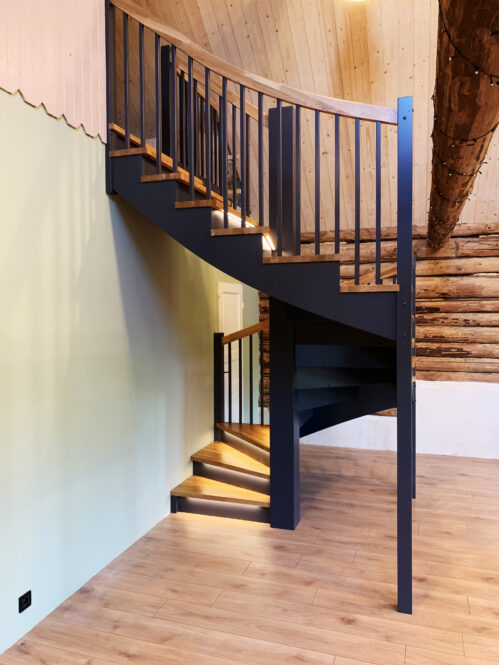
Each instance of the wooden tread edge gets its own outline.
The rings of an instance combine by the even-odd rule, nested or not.
[[[274,264],[297,263],[333,262],[340,261],[340,254],[320,254],[318,255],[301,255],[279,256],[264,257],[263,262],[265,264]]]
[[[269,466],[260,462],[227,444],[219,440],[209,444],[191,456],[191,461],[207,464],[261,478],[266,479],[270,479],[270,470]]]
[[[269,426],[254,426],[245,424],[241,425],[237,423],[217,423],[217,427],[221,430],[246,442],[254,445],[264,451],[269,452],[270,450],[270,430]]]
[[[348,284],[341,284],[340,287],[340,293],[364,293],[387,292],[399,292],[399,285],[397,284],[385,285],[381,284],[375,285],[377,284],[372,285],[366,284],[364,285],[360,284],[356,285]]]
[[[263,507],[270,507],[270,497],[259,492],[242,488],[236,486],[202,477],[193,475],[171,490],[171,495],[177,497],[192,498]]]

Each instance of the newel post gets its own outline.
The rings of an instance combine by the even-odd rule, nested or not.
[[[411,96],[398,99],[398,161],[397,174],[398,178],[397,201],[398,208],[397,271],[399,290],[397,297],[397,537],[398,557],[397,562],[398,584],[398,612],[412,613],[412,516],[413,460],[412,439],[413,435],[412,380],[412,334],[411,326],[412,292],[412,187],[413,101]]]

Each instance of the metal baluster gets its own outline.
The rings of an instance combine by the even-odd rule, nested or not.
[[[156,33],[155,38],[155,79],[156,107],[156,167],[157,173],[161,173],[161,148],[162,144],[161,137],[161,108],[160,85],[161,80],[160,65],[160,37]]]
[[[381,283],[380,267],[381,259],[381,124],[378,120],[376,123],[376,269],[375,267],[376,275],[376,285]]]
[[[140,142],[141,146],[145,146],[145,114],[144,110],[145,102],[144,77],[144,26],[140,22],[139,27],[139,68],[140,106]]]
[[[206,194],[206,199],[211,199],[211,122],[210,91],[210,70],[205,67],[205,144],[205,162]]]
[[[296,105],[295,125],[296,129],[295,138],[296,142],[295,147],[295,194],[296,198],[295,203],[295,229],[296,233],[295,238],[295,254],[299,256],[301,253],[301,140],[300,115],[301,105]]]
[[[253,424],[253,335],[250,335],[249,338],[249,416],[250,424]]]
[[[205,126],[204,105],[203,98],[200,98],[200,111],[199,109],[200,117],[200,172],[201,170],[200,176],[205,179],[206,173],[204,157],[205,135]]]
[[[180,158],[179,156],[180,165],[185,168],[185,155],[184,142],[185,138],[184,125],[184,104],[185,100],[184,83],[184,73],[181,69],[179,80],[179,136]]]
[[[198,80],[194,79],[193,84],[193,116],[194,132],[193,136],[194,146],[194,177],[198,176],[198,150],[199,146],[198,135],[199,131],[198,124],[198,98],[197,81]]]
[[[232,167],[233,189],[233,198],[232,207],[237,210],[237,189],[236,166],[236,108],[234,104],[232,104],[232,156],[233,160]]]
[[[228,229],[228,192],[227,169],[227,152],[228,148],[227,141],[227,80],[224,76],[222,79],[222,90],[221,105],[220,109],[222,126],[222,189],[223,199],[224,221],[224,227]]]
[[[247,215],[251,217],[250,192],[250,116],[246,114],[245,138],[246,160],[246,203],[245,207]]]
[[[128,38],[128,14],[123,11],[123,56],[124,78],[124,113],[125,135],[125,148],[130,148],[129,114],[129,61]]]
[[[240,84],[240,165],[240,176],[241,198],[241,226],[245,228],[246,210],[246,177],[245,170],[246,172],[245,153],[245,86]]]
[[[189,196],[190,200],[194,200],[194,129],[193,108],[194,104],[193,97],[193,60],[191,56],[188,59],[188,131],[187,133],[189,169]]]
[[[278,131],[277,179],[277,255],[282,256],[282,100],[277,99]]]
[[[360,278],[360,119],[355,117],[355,265],[354,280],[355,284],[359,284]]]
[[[176,61],[176,48],[173,44],[171,47],[171,83],[172,87],[171,96],[171,104],[170,123],[171,135],[170,144],[172,152],[173,167],[173,171],[177,173],[178,167],[177,138],[177,84]]]
[[[337,113],[335,116],[335,231],[334,238],[335,236],[334,252],[339,255],[340,249],[340,117]]]
[[[320,111],[316,109],[315,114],[315,253],[316,255],[320,254]]]
[[[242,387],[243,389],[242,380],[243,380],[242,375],[242,341],[241,337],[238,341],[238,403],[239,419],[239,423],[242,423],[243,419],[242,408]]]
[[[232,342],[229,342],[228,347],[228,417],[229,415],[228,421],[232,423]]]
[[[263,93],[259,92],[258,95],[258,175],[258,186],[259,208],[259,225],[263,227],[264,223],[263,181],[264,177],[263,170]]]

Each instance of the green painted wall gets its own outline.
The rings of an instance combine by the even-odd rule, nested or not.
[[[212,333],[218,328],[217,283],[231,279],[196,258],[119,200],[109,200],[104,191],[104,145],[24,103],[19,95],[12,96],[0,91],[0,120],[3,132],[0,162],[0,406],[0,653],[169,512],[169,489],[191,473],[190,454],[212,440]],[[245,324],[258,321],[257,293],[245,286]],[[29,588],[33,591],[33,606],[19,616],[16,599]]]

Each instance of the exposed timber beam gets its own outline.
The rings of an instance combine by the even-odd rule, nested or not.
[[[428,244],[434,248],[439,248],[446,237],[452,233],[486,156],[487,150],[499,119],[499,3],[495,0],[439,0],[440,12],[437,51],[433,139],[432,180],[428,228]]]

